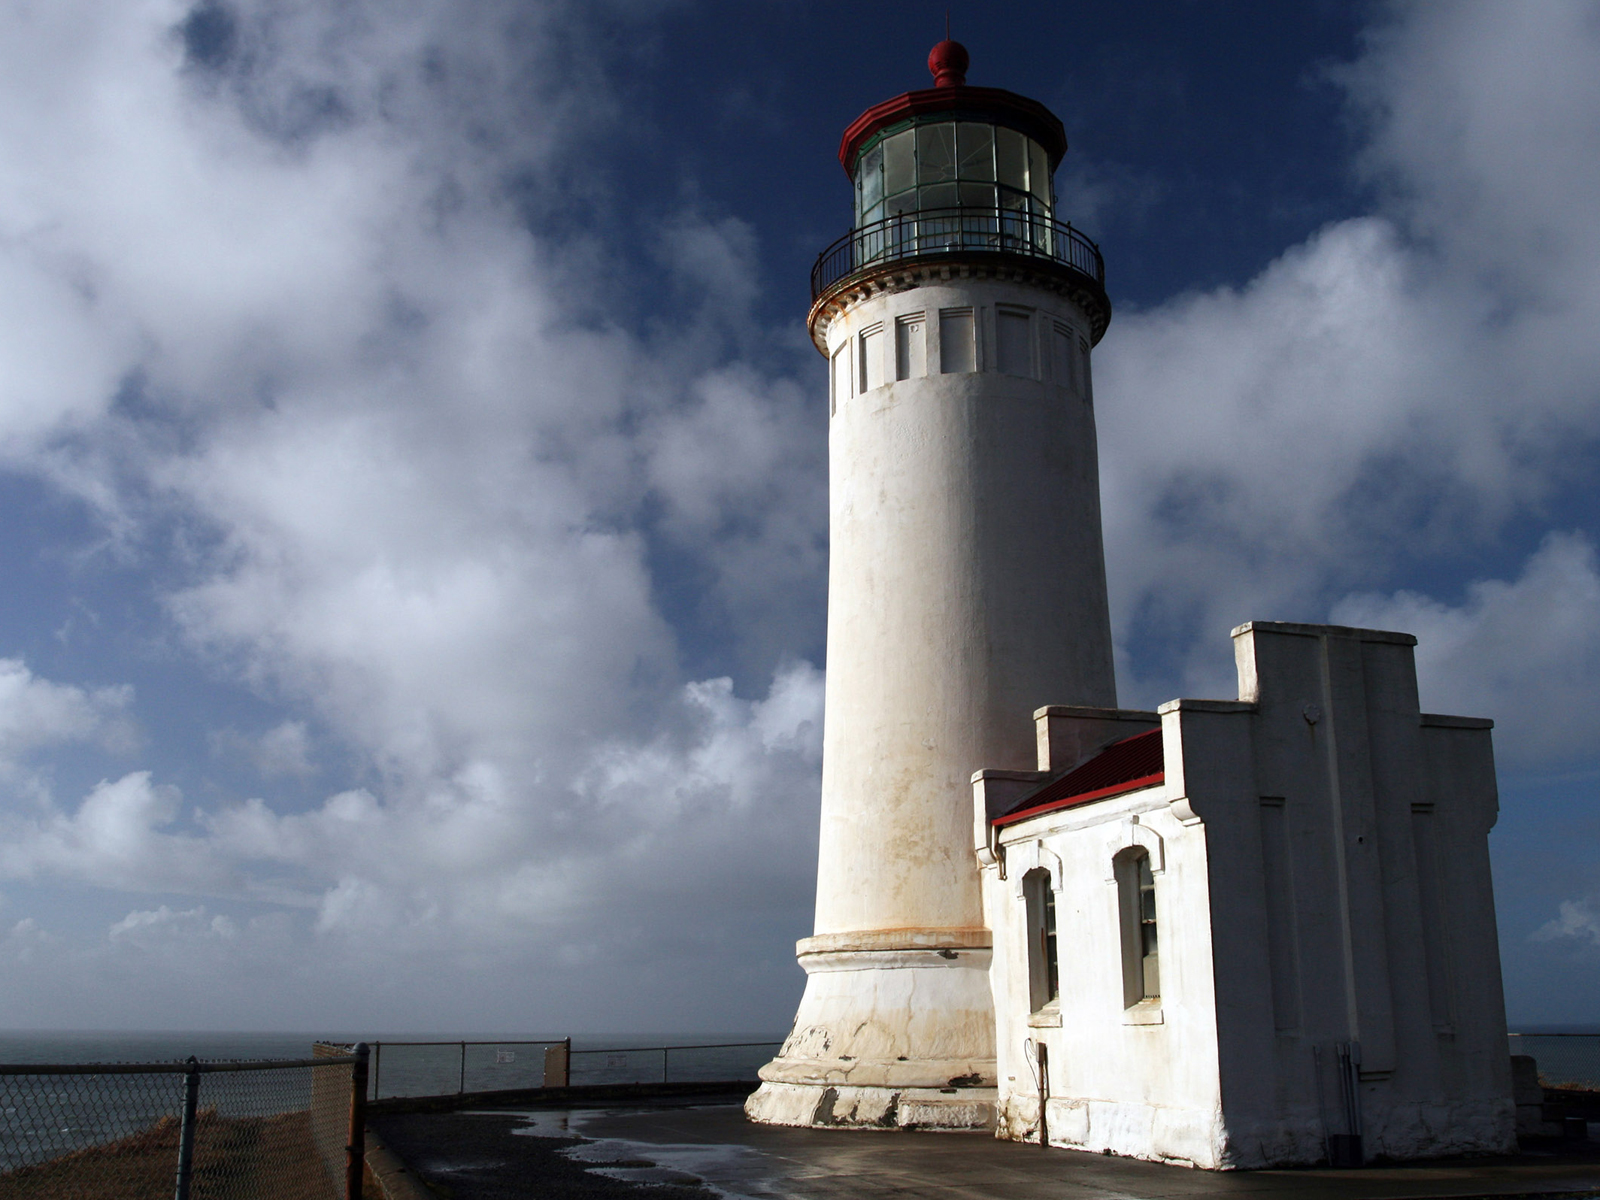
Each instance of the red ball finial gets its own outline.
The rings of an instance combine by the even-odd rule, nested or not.
[[[928,67],[934,78],[936,87],[947,87],[964,86],[966,79],[966,71],[969,64],[969,56],[966,48],[959,43],[948,38],[934,46],[929,56]]]

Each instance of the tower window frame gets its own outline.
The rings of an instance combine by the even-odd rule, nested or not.
[[[1113,862],[1118,897],[1124,1009],[1159,1005],[1161,997],[1158,891],[1148,850],[1140,845],[1119,851]]]
[[[1060,1001],[1059,945],[1056,896],[1049,871],[1041,867],[1030,871],[1024,876],[1023,883],[1028,949],[1028,969],[1030,1012],[1036,1013]]]

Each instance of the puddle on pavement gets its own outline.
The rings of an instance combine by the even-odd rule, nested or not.
[[[772,1196],[759,1183],[771,1171],[760,1169],[766,1156],[747,1147],[727,1144],[658,1143],[599,1137],[584,1131],[592,1120],[631,1115],[634,1110],[610,1108],[550,1111],[527,1111],[516,1113],[522,1123],[511,1131],[515,1135],[560,1139],[583,1138],[583,1143],[561,1150],[563,1155],[585,1166],[587,1172],[626,1182],[661,1185],[698,1186],[725,1200],[748,1200],[752,1196]],[[640,1108],[638,1113],[649,1113],[655,1110]]]
[[[571,1113],[565,1111],[533,1112],[518,1114],[524,1123],[510,1131],[515,1135],[561,1139],[581,1136],[571,1128]]]
[[[698,1177],[684,1172],[652,1166],[647,1168],[595,1166],[588,1168],[588,1173],[626,1182],[661,1185],[704,1186],[704,1181]]]
[[[749,1200],[753,1197],[769,1197],[777,1194],[767,1188],[775,1178],[772,1161],[764,1153],[747,1146],[725,1143],[685,1143],[645,1142],[611,1138],[601,1138],[566,1152],[574,1158],[591,1147],[605,1147],[605,1154],[628,1155],[650,1160],[657,1169],[675,1173],[673,1182],[692,1181],[726,1200]],[[579,1136],[592,1137],[585,1131],[586,1119],[620,1116],[618,1110],[592,1110],[581,1114],[573,1113],[573,1129]]]

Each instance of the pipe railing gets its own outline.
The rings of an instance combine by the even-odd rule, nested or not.
[[[1014,209],[959,207],[897,214],[851,230],[820,253],[810,276],[813,301],[851,276],[893,262],[956,255],[995,254],[1049,261],[1084,276],[1103,291],[1105,278],[1103,258],[1095,242],[1068,223]]]

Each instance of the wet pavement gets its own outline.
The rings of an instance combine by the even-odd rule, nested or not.
[[[1454,1197],[1600,1196],[1600,1145],[1559,1146],[1510,1158],[1453,1160],[1348,1170],[1310,1169],[1241,1172],[1212,1172],[1006,1142],[981,1134],[799,1130],[750,1124],[733,1098],[727,1102],[655,1103],[645,1106],[550,1109],[517,1112],[390,1115],[372,1119],[374,1130],[438,1194],[453,1200],[581,1197],[585,1200],[711,1200],[711,1196],[748,1200],[871,1200],[916,1196],[969,1200],[1083,1200],[1105,1197],[1150,1200],[1248,1196],[1249,1200],[1389,1200]]]

